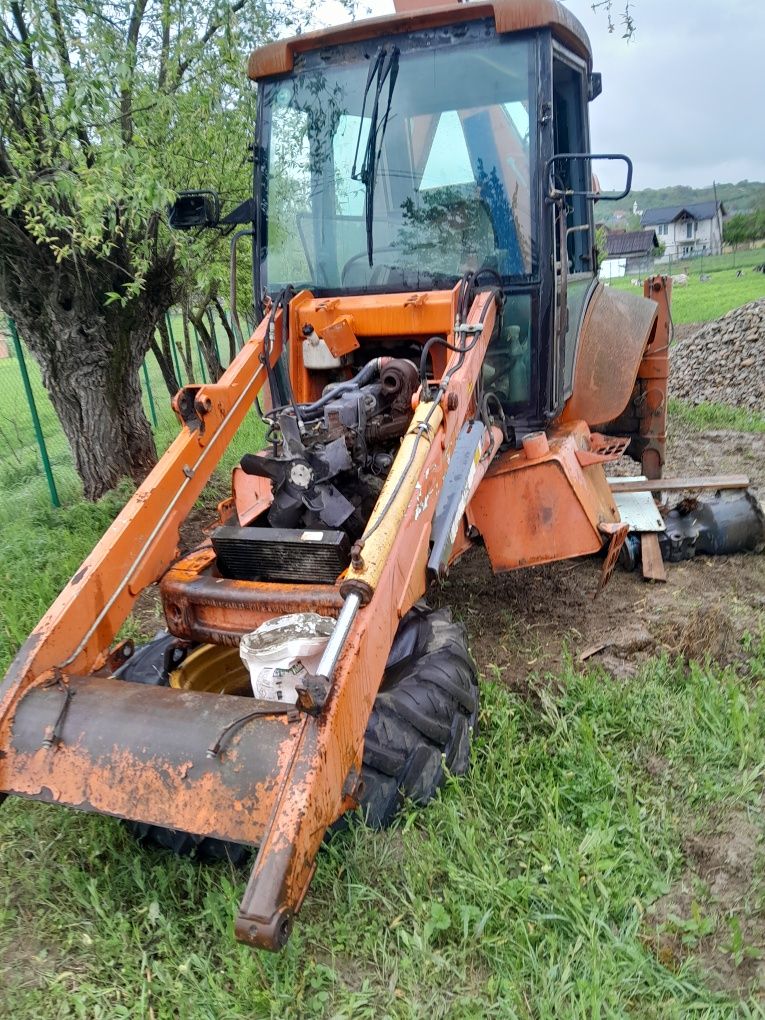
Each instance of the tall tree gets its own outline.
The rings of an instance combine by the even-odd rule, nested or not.
[[[197,292],[217,294],[205,238],[174,238],[165,225],[164,211],[177,190],[204,185],[218,188],[227,204],[240,201],[249,193],[248,145],[254,124],[253,90],[244,77],[247,48],[291,23],[288,12],[259,0],[0,0],[0,306],[16,320],[35,359],[73,452],[86,497],[96,499],[126,474],[140,480],[157,460],[153,438],[142,405],[138,371],[165,312],[192,279]]]

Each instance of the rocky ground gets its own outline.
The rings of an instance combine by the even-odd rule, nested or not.
[[[688,325],[677,328],[671,354],[672,365],[671,396],[693,403],[720,403],[762,414],[765,409],[765,299],[752,302],[730,312],[719,319],[702,325]]]

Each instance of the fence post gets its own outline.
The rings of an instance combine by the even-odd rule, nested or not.
[[[156,413],[146,361],[144,358],[143,365],[143,371],[151,418],[154,426],[156,429],[158,423]]]
[[[8,317],[8,324],[20,370],[43,466],[49,489],[52,504],[56,509],[61,506],[46,446],[26,365],[23,351],[14,320]]]

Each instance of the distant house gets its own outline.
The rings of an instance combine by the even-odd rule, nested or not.
[[[599,277],[606,280],[622,277],[628,274],[646,273],[651,271],[658,249],[658,240],[654,230],[644,230],[629,232],[614,230],[607,233],[606,240],[606,247],[599,270]]]
[[[705,254],[719,254],[722,250],[721,224],[726,212],[722,202],[709,201],[698,203],[646,209],[641,218],[641,226],[655,229],[659,242],[665,246],[665,256],[686,257]]]

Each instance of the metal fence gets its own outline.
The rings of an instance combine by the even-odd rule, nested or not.
[[[43,490],[54,507],[77,496],[80,490],[71,451],[52,404],[43,384],[39,367],[29,352],[13,320],[0,320],[0,486],[3,492],[30,495],[30,490]],[[141,368],[141,383],[145,410],[153,430],[158,451],[162,452],[177,434],[178,422],[171,407],[171,398],[159,364],[153,352],[149,352]],[[209,376],[198,331],[189,323],[189,344],[185,342],[180,314],[167,313],[166,322],[175,377],[181,385],[191,381],[205,383]],[[230,353],[228,338],[221,335],[220,326],[211,319],[207,327],[218,353],[218,359],[224,368],[228,365]]]

